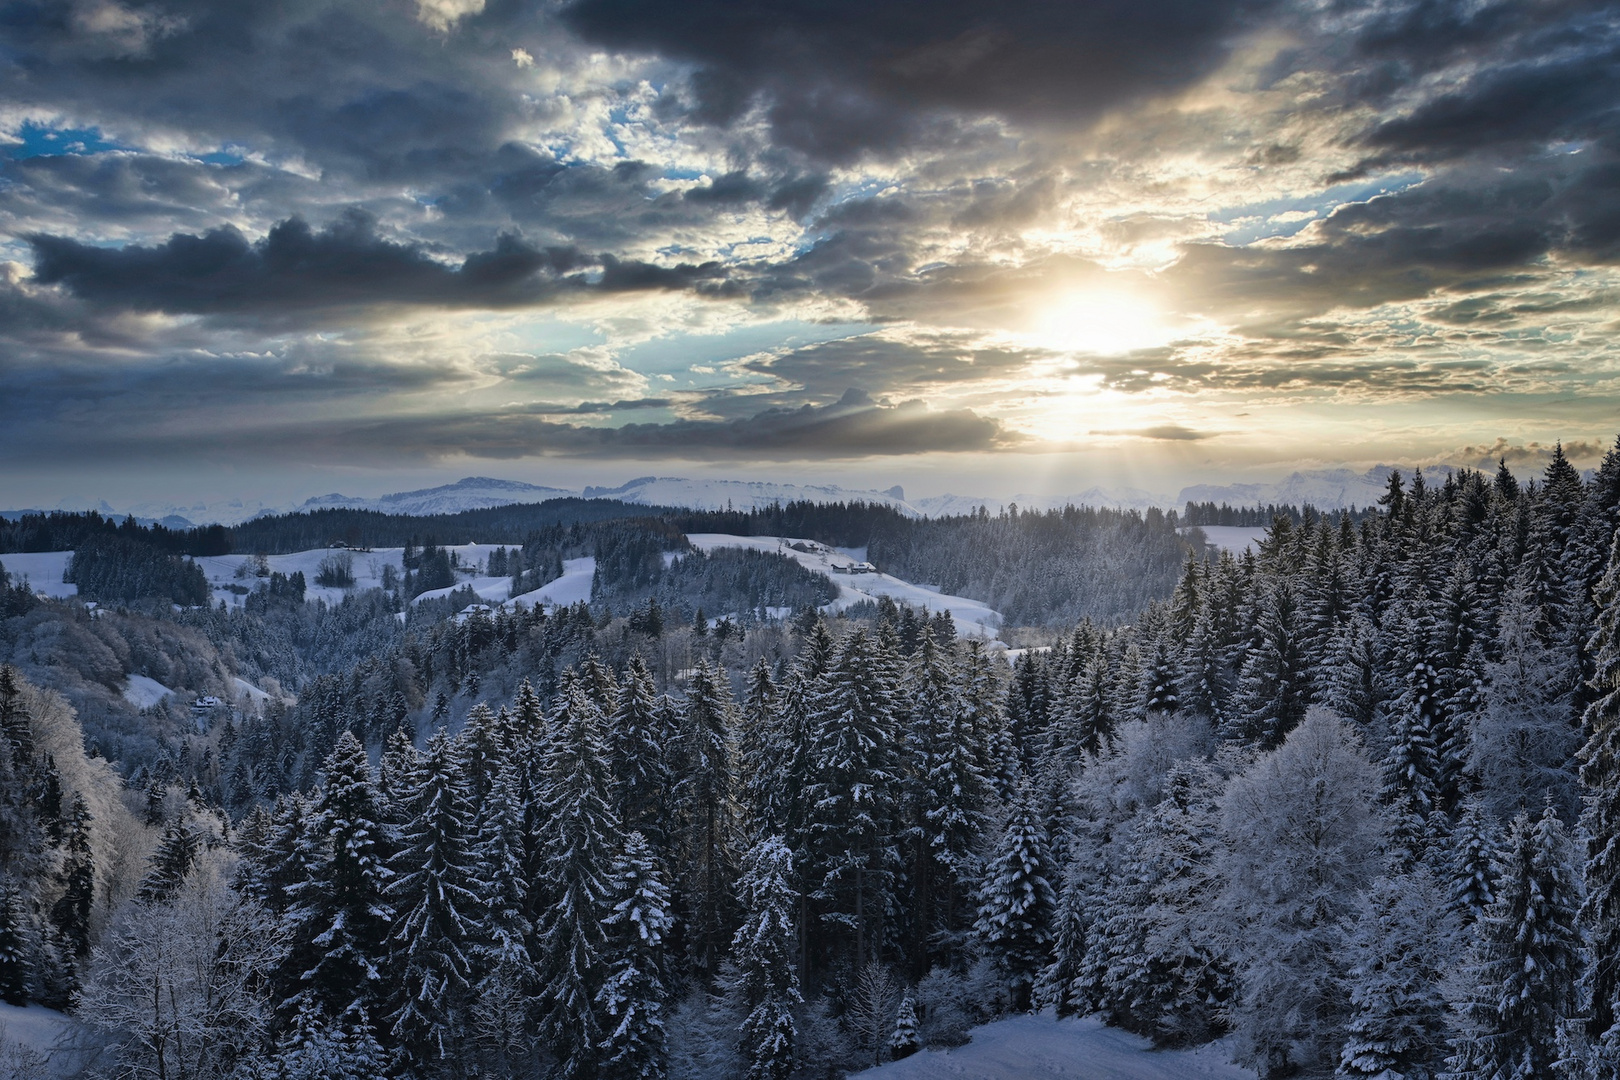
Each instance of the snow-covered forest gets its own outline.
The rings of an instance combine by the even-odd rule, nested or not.
[[[743,557],[725,562],[756,599],[718,622],[685,611],[688,577],[709,604],[728,604],[714,558],[680,554],[667,529],[584,536],[622,587],[612,602],[506,608],[367,589],[330,608],[256,581],[252,608],[42,601],[13,585],[0,596],[0,723],[0,1001],[66,1010],[78,1024],[75,1063],[110,1076],[181,1078],[565,1077],[783,1080],[833,1076],[969,1039],[972,1026],[1036,1009],[1098,1018],[1170,1048],[1222,1043],[1260,1077],[1614,1078],[1620,1056],[1620,442],[1586,480],[1560,454],[1534,479],[1460,471],[1439,484],[1395,475],[1379,507],[1362,515],[1280,514],[1257,552],[1208,554],[1178,537],[1174,515],[1002,514],[850,537],[853,518],[827,522],[822,543],[866,542],[879,567],[1005,605],[1034,627],[1016,654],[956,633],[952,619],[885,601],[829,618],[808,579]],[[269,692],[216,715],[164,701],[131,714],[98,702],[131,673],[201,692],[244,678]],[[1061,630],[1041,626],[1126,572],[1138,575]],[[1049,572],[1082,533],[1107,556],[1063,578]],[[570,538],[516,569],[559,573]],[[736,515],[692,515],[742,534]],[[1175,558],[1157,593],[1150,570]]]

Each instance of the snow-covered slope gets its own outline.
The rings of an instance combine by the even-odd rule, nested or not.
[[[1018,1016],[975,1028],[968,1045],[945,1051],[926,1050],[905,1059],[855,1074],[865,1080],[1142,1080],[1254,1080],[1255,1074],[1230,1063],[1228,1054],[1219,1043],[1189,1051],[1155,1051],[1147,1040],[1104,1025],[1095,1018],[1057,1020],[1048,1016]]]
[[[1003,620],[1000,614],[979,601],[942,593],[926,585],[916,585],[886,574],[839,572],[865,562],[865,549],[835,549],[804,539],[711,534],[689,534],[688,539],[699,550],[710,551],[720,548],[746,548],[777,553],[790,557],[806,568],[824,575],[838,587],[839,595],[825,610],[837,611],[862,601],[887,596],[897,601],[936,612],[946,612],[952,617],[959,635],[994,639]]]
[[[640,505],[657,505],[709,510],[733,509],[743,511],[796,501],[823,503],[859,501],[891,506],[910,517],[924,516],[918,507],[905,500],[903,489],[896,487],[882,491],[846,488],[834,485],[803,485],[762,481],[722,480],[694,480],[670,477],[641,477],[614,488],[586,487],[583,493],[586,498],[613,499]]]
[[[0,563],[13,578],[27,577],[31,588],[36,592],[58,599],[77,596],[77,585],[62,582],[62,576],[73,553],[64,551],[58,552],[0,554]]]
[[[594,556],[564,560],[562,576],[536,590],[522,594],[507,601],[509,607],[523,606],[530,607],[541,603],[566,606],[581,602],[590,602],[596,562]]]
[[[65,1014],[37,1005],[21,1007],[0,1003],[0,1076],[44,1080],[51,1077],[78,1076],[86,1063],[85,1052],[66,1048],[80,1033],[78,1022]]]
[[[171,689],[145,675],[131,674],[126,677],[126,685],[123,691],[124,698],[137,708],[149,708],[174,693]]]

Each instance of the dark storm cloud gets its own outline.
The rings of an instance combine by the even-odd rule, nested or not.
[[[920,137],[938,135],[941,117],[992,115],[1070,125],[1142,96],[1178,89],[1202,77],[1224,58],[1232,38],[1271,3],[1266,0],[1102,0],[1063,4],[1032,0],[986,5],[978,0],[894,0],[890,2],[773,0],[748,4],[711,0],[674,5],[653,0],[578,0],[566,9],[565,19],[590,40],[618,49],[656,54],[698,65],[688,90],[692,118],[703,123],[727,125],[758,101],[766,108],[775,141],[821,160],[848,161],[867,150],[893,151]]]
[[[509,308],[543,303],[564,291],[615,292],[716,287],[726,274],[719,264],[660,266],[605,255],[591,256],[570,247],[537,248],[510,234],[502,234],[492,250],[470,254],[455,269],[431,257],[422,246],[382,238],[369,215],[353,212],[321,231],[296,218],[275,226],[263,240],[251,243],[233,227],[216,228],[201,236],[180,234],[157,246],[94,247],[63,236],[29,236],[35,257],[35,281],[64,287],[76,297],[98,304],[179,314],[268,315],[398,304],[431,307]]]
[[[145,458],[164,459],[193,453],[197,438],[206,438],[211,454],[222,460],[269,455],[287,461],[340,460],[367,463],[430,460],[457,454],[503,460],[545,455],[614,458],[726,458],[741,454],[763,459],[842,458],[934,452],[984,451],[1017,444],[1019,438],[995,421],[966,410],[932,411],[917,401],[881,406],[856,389],[829,406],[765,410],[747,418],[728,421],[679,420],[671,423],[592,427],[557,422],[552,417],[570,411],[540,404],[489,411],[364,418],[289,420],[256,423],[247,417],[225,428],[210,423],[207,415],[198,416],[195,429],[180,438],[145,421],[139,414],[121,415],[115,422],[64,441],[60,427],[29,422],[0,433],[0,447],[16,462],[93,460],[110,452],[134,452]]]

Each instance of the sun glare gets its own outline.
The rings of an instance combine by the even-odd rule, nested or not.
[[[1039,312],[1031,327],[1031,336],[1043,346],[1059,351],[1101,354],[1118,354],[1165,344],[1177,336],[1157,306],[1138,296],[1123,292],[1088,291],[1067,293],[1055,298]]]

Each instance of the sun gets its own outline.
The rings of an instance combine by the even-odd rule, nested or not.
[[[1063,352],[1115,355],[1166,344],[1178,336],[1160,308],[1140,295],[1118,290],[1087,290],[1060,294],[1041,306],[1030,325],[1029,336],[1044,347]]]

